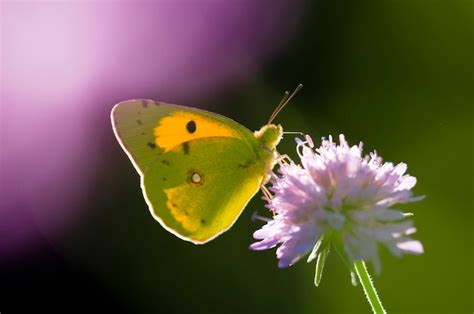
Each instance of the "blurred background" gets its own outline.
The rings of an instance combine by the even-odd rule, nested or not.
[[[473,270],[473,204],[474,6],[472,0],[428,1],[271,0],[111,2],[112,1],[1,1],[1,90],[0,311],[13,314],[29,307],[52,312],[104,310],[119,313],[364,313],[370,312],[361,288],[351,286],[349,274],[337,255],[330,255],[320,288],[313,287],[314,263],[301,262],[288,269],[278,270],[274,251],[250,252],[253,231],[262,225],[250,219],[255,210],[264,215],[264,202],[256,196],[231,230],[205,246],[196,246],[181,240],[164,230],[150,215],[139,187],[139,177],[114,137],[108,116],[114,103],[131,98],[147,98],[203,108],[229,116],[254,131],[266,122],[285,90],[304,84],[303,90],[277,118],[287,131],[308,132],[314,139],[343,132],[353,145],[363,140],[366,152],[376,149],[387,161],[408,163],[409,173],[419,179],[414,193],[427,196],[425,200],[402,207],[414,213],[418,239],[425,245],[425,255],[396,258],[381,248],[382,274],[374,280],[389,313],[472,313],[474,309]],[[296,157],[293,136],[286,136],[278,150]]]

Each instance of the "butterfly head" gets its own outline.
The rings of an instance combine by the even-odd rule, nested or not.
[[[283,130],[281,125],[279,125],[269,124],[264,126],[259,130],[254,132],[254,134],[258,141],[261,142],[264,147],[270,151],[273,152],[276,147],[280,141],[282,137],[283,133]]]

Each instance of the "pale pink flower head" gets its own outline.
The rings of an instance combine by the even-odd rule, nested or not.
[[[378,250],[379,244],[383,244],[397,257],[405,253],[420,254],[424,251],[421,243],[409,237],[415,230],[412,220],[406,219],[409,215],[391,207],[397,204],[412,202],[423,198],[412,196],[411,188],[416,184],[416,178],[404,173],[408,167],[403,162],[396,165],[388,162],[384,163],[375,152],[362,157],[362,142],[357,146],[349,146],[343,135],[339,135],[339,146],[333,140],[330,135],[329,140],[323,139],[320,147],[315,149],[311,139],[308,135],[305,141],[297,140],[297,150],[301,160],[301,166],[292,161],[280,163],[279,174],[273,176],[270,190],[273,194],[267,206],[273,213],[273,218],[253,234],[254,238],[261,241],[252,244],[251,248],[255,250],[270,249],[280,244],[276,252],[279,267],[289,267],[311,251],[309,261],[321,254],[327,254],[330,247],[334,247],[350,265],[357,260],[371,261],[377,273],[380,269]]]

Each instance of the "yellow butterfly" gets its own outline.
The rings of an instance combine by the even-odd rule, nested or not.
[[[270,173],[276,162],[276,147],[282,137],[283,132],[282,127],[271,123],[278,113],[301,88],[301,83],[290,97],[288,91],[273,113],[268,123],[256,132],[252,132],[236,122],[224,116],[206,111],[188,107],[141,99],[125,101],[114,106],[111,113],[111,119],[115,135],[121,146],[129,157],[140,176],[141,187],[152,216],[166,229],[182,239],[198,244],[210,241],[231,227],[250,200],[266,182]]]

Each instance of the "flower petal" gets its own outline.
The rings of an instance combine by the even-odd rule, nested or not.
[[[416,254],[422,254],[424,251],[423,247],[421,243],[421,242],[415,240],[411,240],[409,241],[397,243],[397,246],[399,249],[409,253]]]

